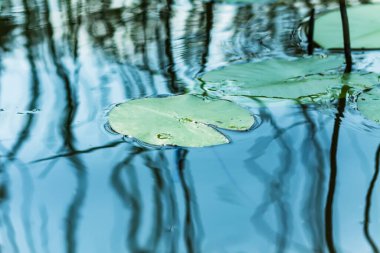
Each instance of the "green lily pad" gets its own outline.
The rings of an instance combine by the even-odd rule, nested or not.
[[[277,1],[275,0],[224,0],[221,2],[232,4],[244,4],[261,3],[269,3]]]
[[[284,3],[288,3],[292,1],[290,0],[219,0],[216,2],[220,2],[230,4],[261,4],[276,3],[280,4]]]
[[[358,109],[367,119],[380,123],[380,88],[378,87],[377,87],[370,90],[364,92],[360,94],[357,101]]]
[[[143,142],[154,145],[170,145],[192,147],[201,147],[228,143],[229,141],[224,135],[209,125],[213,125],[224,129],[241,131],[248,130],[254,124],[254,119],[248,111],[229,101],[205,99],[192,95],[181,95],[179,96],[173,96],[157,98],[146,98],[128,101],[113,108],[109,114],[109,123],[112,129],[117,132],[124,135],[135,138]]]
[[[300,59],[291,61],[280,59],[272,59],[261,62],[231,65],[224,68],[206,73],[201,79],[204,83],[203,88],[214,96],[223,96],[225,95],[265,97],[294,99],[327,93],[328,89],[341,86],[343,84],[365,88],[370,87],[378,83],[378,76],[374,74],[366,74],[364,75],[355,73],[342,77],[337,68],[343,65],[343,58],[336,56],[331,56],[327,58],[313,57]]]
[[[380,49],[380,20],[379,16],[380,10],[380,5],[371,5],[364,5],[348,8],[347,11],[349,22],[351,45],[353,49]],[[331,49],[339,49],[343,48],[343,38],[342,25],[340,11],[336,10],[325,14],[316,19],[315,24],[314,41],[324,48]]]

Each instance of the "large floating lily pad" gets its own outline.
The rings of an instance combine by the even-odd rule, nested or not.
[[[366,91],[359,95],[358,100],[357,102],[359,111],[367,118],[374,121],[378,123],[380,123],[380,88],[376,87],[368,91]]]
[[[193,95],[182,95],[159,98],[146,98],[129,101],[119,105],[112,109],[109,115],[109,123],[112,129],[117,132],[124,135],[135,138],[143,142],[154,145],[171,145],[191,147],[202,147],[227,143],[230,141],[222,134],[208,125],[213,125],[225,129],[241,131],[249,129],[254,124],[254,119],[248,111],[229,101],[204,99]]]
[[[203,86],[210,93],[214,92],[215,95],[226,95],[247,96],[295,99],[320,94],[325,94],[330,88],[339,87],[343,84],[364,88],[371,87],[378,83],[378,76],[374,74],[355,74],[347,75],[343,77],[337,69],[344,63],[341,57],[332,56],[327,58],[314,57],[295,60],[292,61],[286,60],[273,59],[262,62],[232,65],[224,68],[206,73],[201,79],[205,82]]]
[[[379,16],[380,10],[380,5],[362,5],[356,7],[348,8],[347,10],[349,22],[351,42],[351,47],[354,49],[380,49],[380,20]],[[316,19],[315,24],[315,31],[314,39],[321,47],[329,49],[339,49],[343,48],[343,37],[341,17],[339,9],[323,15]]]

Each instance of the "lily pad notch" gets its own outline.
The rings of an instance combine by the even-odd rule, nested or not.
[[[153,98],[145,98],[127,101],[114,107],[109,114],[109,123],[111,128],[116,132],[121,134],[151,145],[160,146],[202,147],[230,143],[229,139],[214,127],[228,130],[241,131],[249,130],[254,124],[254,118],[249,111],[227,100],[218,100],[191,95],[179,95],[173,96]]]

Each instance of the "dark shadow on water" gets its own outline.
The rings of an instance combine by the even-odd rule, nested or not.
[[[324,194],[325,173],[326,159],[326,153],[323,148],[324,141],[322,142],[318,137],[318,132],[326,128],[325,124],[319,125],[312,116],[313,111],[306,105],[301,104],[300,107],[303,115],[307,122],[306,126],[307,130],[301,149],[307,152],[304,152],[302,162],[307,169],[308,177],[306,177],[304,202],[302,214],[305,221],[305,231],[308,232],[311,242],[311,247],[314,252],[323,252],[325,247],[324,232],[323,206]]]
[[[194,186],[190,172],[187,168],[186,162],[186,158],[188,151],[184,149],[178,149],[176,152],[177,166],[180,181],[184,196],[185,206],[185,217],[183,230],[185,243],[186,247],[188,253],[192,253],[201,252],[202,241],[204,234],[200,217],[199,209],[196,198]]]
[[[0,53],[2,54],[8,52],[12,50],[12,43],[15,37],[14,33],[13,35],[16,25],[13,17],[11,16],[2,16],[0,12]],[[1,54],[0,57],[0,75],[1,73],[1,65],[2,67],[1,60]]]
[[[32,253],[36,252],[31,224],[31,214],[32,198],[34,190],[32,178],[28,167],[17,159],[18,154],[31,136],[36,118],[32,115],[25,115],[25,122],[17,135],[17,139],[11,148],[7,151],[5,156],[6,160],[2,164],[2,175],[5,179],[1,187],[6,193],[10,183],[6,178],[9,178],[7,169],[8,170],[13,163],[20,171],[22,178],[22,184],[23,200],[21,206],[22,222],[25,232],[27,246]],[[27,112],[38,108],[40,91],[40,82],[36,65],[36,50],[33,36],[29,31],[34,20],[31,15],[27,15],[27,21],[24,25],[23,30],[26,41],[25,46],[28,63],[30,67],[30,90],[31,94],[30,99],[26,107]],[[16,232],[10,219],[9,208],[6,203],[2,201],[2,205],[4,224],[6,228],[10,242],[15,253],[20,251],[17,245]],[[29,12],[29,6],[27,1],[23,1],[24,8],[28,14]],[[3,29],[7,32],[9,32],[6,25]],[[3,39],[1,42],[4,43]]]
[[[154,180],[153,189],[154,201],[155,203],[152,215],[156,221],[153,225],[148,245],[153,249],[158,249],[160,244],[166,245],[164,251],[173,253],[178,252],[178,238],[179,216],[175,191],[175,187],[169,171],[167,158],[165,156],[164,152],[159,152],[155,160],[150,155],[145,155],[145,164],[151,171]]]
[[[268,211],[270,207],[273,207],[276,213],[277,219],[278,230],[275,234],[276,241],[276,248],[275,252],[281,252],[286,251],[289,243],[287,238],[290,232],[289,229],[290,229],[289,224],[291,223],[290,216],[290,212],[289,205],[284,197],[285,194],[283,186],[285,182],[283,176],[286,176],[285,171],[289,169],[291,164],[291,156],[289,156],[292,150],[285,148],[283,154],[278,157],[280,161],[285,165],[278,168],[283,171],[281,171],[276,178],[268,175],[267,179],[262,178],[268,182],[269,180],[268,193],[268,199],[256,208],[255,212],[252,218],[252,222],[267,231],[272,230],[264,222],[260,217]],[[258,169],[257,165],[255,169]],[[257,172],[254,173],[257,175]]]
[[[185,210],[183,224],[180,218],[178,206],[178,200],[175,189],[176,188],[169,170],[169,165],[165,151],[149,151],[143,148],[134,148],[129,153],[112,171],[111,179],[111,183],[118,197],[128,212],[128,221],[125,242],[125,246],[128,252],[153,252],[162,250],[166,252],[180,252],[180,240],[183,239],[178,236],[182,233],[186,252],[201,252],[201,243],[203,235],[203,231],[200,219],[199,208],[197,204],[195,192],[189,172],[186,171],[186,150],[179,149],[176,153],[176,164],[183,194]],[[151,193],[153,201],[153,207],[151,211],[144,208],[146,199],[139,188],[146,187],[140,184],[139,175],[139,171],[149,169],[152,176],[152,189]],[[153,217],[148,234],[143,234],[142,225],[147,223],[144,219],[146,211]],[[138,158],[142,158],[146,168],[136,165]],[[144,238],[144,243],[140,243],[142,238]],[[182,228],[182,232],[178,231]]]
[[[365,205],[364,220],[364,225],[363,229],[365,237],[372,249],[373,253],[377,253],[379,252],[379,248],[375,241],[374,237],[370,232],[370,221],[371,223],[370,215],[371,207],[373,200],[372,200],[374,188],[375,188],[380,168],[380,145],[379,145],[376,152],[375,157],[375,164],[374,173],[367,192],[366,197]]]
[[[166,0],[166,11],[161,13],[160,12],[160,16],[165,28],[165,36],[166,34],[165,43],[165,52],[168,62],[166,66],[167,75],[170,91],[175,94],[184,91],[178,87],[177,80],[178,80],[177,75],[175,69],[175,63],[173,54],[172,35],[172,27],[171,18],[173,14],[172,6],[173,4],[173,0]]]
[[[0,173],[1,179],[0,183],[1,191],[1,200],[0,205],[1,211],[0,226],[5,228],[6,234],[12,249],[16,253],[20,252],[17,243],[16,238],[16,232],[13,224],[11,219],[11,215],[10,208],[8,202],[10,198],[9,193],[10,184],[9,181],[9,175],[7,170],[9,161],[3,161],[0,158]],[[3,147],[2,149],[3,153],[4,151]],[[8,152],[10,151],[5,151]]]
[[[141,219],[142,211],[141,194],[138,187],[138,182],[136,176],[135,168],[133,165],[133,161],[137,155],[138,155],[146,151],[141,148],[137,148],[125,157],[126,158],[115,166],[112,171],[111,180],[112,185],[118,197],[121,201],[126,209],[130,212],[130,216],[128,220],[128,223],[125,241],[125,247],[131,252],[144,252],[145,249],[138,244],[137,237],[139,230],[140,225],[142,221]],[[128,179],[127,184],[123,179],[125,176]]]
[[[79,82],[74,77],[75,83],[71,82],[68,72],[65,68],[58,55],[60,53],[54,41],[54,30],[51,21],[49,5],[48,1],[44,0],[44,18],[46,25],[46,34],[49,53],[55,68],[57,76],[62,87],[63,94],[62,99],[63,110],[60,127],[62,139],[62,146],[61,150],[71,153],[75,151],[75,137],[73,133],[73,125],[78,105],[75,88]],[[73,253],[77,252],[77,230],[80,220],[80,212],[86,195],[87,183],[87,176],[86,167],[83,161],[76,157],[68,157],[69,162],[72,166],[73,172],[77,181],[77,188],[70,204],[68,204],[67,213],[65,219],[65,228],[66,252],[69,253]],[[73,56],[77,56],[78,54],[74,52]],[[77,39],[77,34],[73,36]],[[74,63],[76,63],[76,59],[74,58]],[[72,48],[77,48],[77,45]]]
[[[214,22],[214,2],[211,1],[209,2],[204,3],[204,12],[203,16],[205,17],[205,30],[204,47],[204,51],[201,56],[200,70],[198,71],[201,73],[205,71],[207,67],[207,60],[208,62],[210,48],[212,31]]]
[[[257,208],[251,220],[260,231],[260,235],[264,236],[269,242],[273,238],[277,238],[276,244],[276,252],[285,252],[291,246],[298,248],[301,251],[307,251],[304,246],[288,240],[287,238],[291,236],[291,228],[293,221],[291,218],[292,213],[287,198],[287,182],[290,182],[293,174],[292,163],[297,161],[291,139],[287,138],[286,132],[290,130],[294,126],[301,126],[296,123],[285,128],[281,129],[262,103],[261,114],[263,121],[269,123],[275,133],[271,136],[258,138],[255,144],[251,149],[253,155],[246,162],[251,173],[264,184],[271,185],[262,202]],[[302,215],[305,220],[305,229],[311,241],[310,247],[316,252],[324,252],[326,245],[330,252],[336,252],[336,247],[333,236],[333,203],[336,185],[337,171],[337,153],[339,130],[340,123],[343,116],[345,104],[345,98],[339,100],[334,129],[332,137],[330,160],[331,164],[329,186],[326,201],[326,206],[324,206],[325,167],[326,163],[324,157],[328,156],[322,146],[329,141],[321,138],[326,128],[326,122],[317,122],[315,117],[310,115],[314,112],[305,105],[300,105],[301,112],[306,122],[300,125],[306,127],[306,135],[301,147],[305,152],[301,158],[303,163],[308,170],[308,176],[305,183],[304,200]],[[266,150],[272,142],[276,142],[281,148],[279,157],[280,165],[277,170],[267,172],[268,168],[262,168],[258,159],[266,154]],[[277,229],[265,221],[264,214],[269,212],[272,206],[277,216],[276,225]],[[347,89],[342,90],[342,97],[346,97],[344,95]]]
[[[47,209],[46,207],[41,207],[39,212],[40,214],[40,218],[42,222],[40,227],[41,245],[44,251],[44,253],[49,253],[49,246],[48,248],[49,243],[48,226],[49,222],[49,218],[48,214]]]
[[[45,161],[54,160],[59,158],[75,156],[82,154],[84,154],[91,153],[95,151],[100,150],[111,148],[113,148],[123,143],[126,143],[123,141],[114,141],[104,145],[90,148],[83,150],[74,150],[70,152],[60,154],[44,158],[42,158],[29,162],[32,163],[36,163]]]
[[[287,188],[294,171],[295,151],[292,145],[292,140],[285,134],[294,126],[298,126],[297,122],[292,125],[285,128],[281,128],[272,116],[270,112],[267,108],[259,99],[255,101],[261,105],[260,114],[261,118],[273,129],[274,134],[268,138],[260,138],[265,142],[256,142],[250,149],[251,157],[245,161],[247,167],[250,173],[266,186],[266,191],[264,197],[253,213],[251,220],[256,230],[261,232],[257,233],[266,239],[275,246],[274,252],[286,252],[291,245],[299,248],[305,251],[305,247],[294,242],[289,242],[292,232],[292,227],[293,215],[288,200]],[[271,173],[267,172],[269,168],[264,168],[259,164],[258,159],[266,153],[264,152],[257,153],[254,151],[265,149],[265,145],[269,146],[273,141],[281,147],[278,157],[279,165]],[[276,228],[265,220],[265,214],[271,211],[272,207],[276,217]]]

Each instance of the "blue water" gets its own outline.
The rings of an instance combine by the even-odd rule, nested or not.
[[[229,4],[195,1],[116,1],[0,0],[0,252],[11,253],[77,252],[81,253],[162,252],[250,253],[263,252],[380,252],[380,190],[378,185],[380,126],[364,118],[355,108],[354,97],[348,99],[343,118],[337,117],[337,101],[323,105],[299,105],[282,100],[263,106],[254,100],[244,99],[237,101],[255,115],[258,124],[251,131],[242,133],[224,131],[233,142],[227,145],[203,148],[171,148],[159,149],[144,146],[108,131],[106,114],[113,105],[132,98],[170,94],[181,94],[197,86],[196,77],[202,73],[231,63],[253,61],[273,57],[293,57],[305,54],[305,46],[296,29],[314,6],[318,12],[336,8],[337,4],[330,1],[295,1],[288,4]],[[379,52],[354,53],[355,68],[380,72]],[[341,120],[337,144],[334,148],[334,123]],[[330,165],[332,150],[337,151],[337,167]]]

